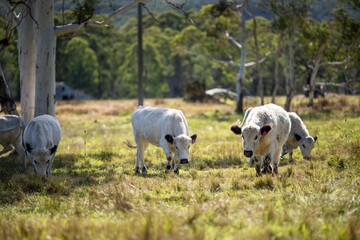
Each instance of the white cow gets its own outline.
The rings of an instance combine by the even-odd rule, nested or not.
[[[4,148],[0,151],[0,155],[1,155],[8,152],[13,150],[15,146],[16,151],[22,159],[24,156],[24,151],[21,143],[22,141],[22,125],[20,117],[16,115],[4,115],[0,117],[0,145]]]
[[[137,147],[137,152],[135,166],[135,174],[139,174],[140,166],[143,174],[147,172],[144,162],[144,153],[149,143],[162,148],[166,156],[168,162],[167,167],[167,171],[171,170],[172,168],[171,162],[173,161],[173,169],[176,174],[179,170],[177,165],[188,163],[190,143],[191,144],[195,143],[197,137],[196,133],[190,137],[188,135],[188,125],[184,114],[180,110],[165,108],[159,108],[143,106],[139,106],[132,115],[132,124],[134,137]]]
[[[273,104],[267,104],[262,106],[251,108],[246,111],[243,121],[240,126],[234,124],[230,129],[236,134],[242,134],[243,141],[244,155],[249,158],[253,157],[257,175],[258,176],[265,172],[269,171],[267,166],[270,162],[272,166],[271,171],[276,174],[278,173],[278,167],[282,146],[287,141],[291,126],[291,122],[288,113],[280,106]]]
[[[60,125],[58,121],[54,116],[46,115],[41,115],[32,119],[26,127],[24,131],[23,141],[23,145],[26,151],[26,155],[28,159],[32,162],[34,169],[37,174],[47,176],[51,175],[51,170],[53,162],[54,157],[59,145],[61,138],[61,129]]]
[[[309,160],[311,155],[311,152],[317,139],[317,136],[314,137],[310,136],[308,131],[305,125],[299,116],[294,112],[289,112],[289,116],[291,121],[291,130],[288,138],[286,142],[287,143],[283,145],[282,152],[281,156],[284,156],[288,151],[289,155],[289,161],[292,162],[292,159],[293,149],[295,149],[299,146],[303,157],[305,160]]]

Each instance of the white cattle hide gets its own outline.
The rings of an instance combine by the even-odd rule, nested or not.
[[[26,151],[26,155],[28,159],[32,162],[34,169],[37,174],[47,176],[51,175],[51,170],[55,154],[58,148],[61,138],[61,129],[60,125],[58,121],[54,116],[46,115],[41,115],[32,119],[26,127],[24,131],[23,141],[23,145]]]
[[[147,172],[144,162],[144,153],[149,143],[162,148],[166,156],[168,162],[167,165],[167,172],[173,168],[175,173],[178,173],[178,163],[183,164],[188,163],[189,155],[189,149],[191,144],[195,143],[197,137],[196,133],[190,137],[188,135],[188,125],[185,117],[181,110],[166,108],[159,108],[143,106],[139,106],[132,115],[132,123],[134,138],[137,146],[137,152],[135,166],[135,173],[139,174],[140,166],[143,174]],[[173,161],[173,167],[171,164]]]
[[[289,160],[291,163],[292,159],[293,150],[300,146],[300,148],[302,155],[305,160],[309,160],[311,156],[311,152],[317,139],[317,136],[314,137],[310,136],[310,135],[305,125],[299,116],[294,112],[289,112],[289,116],[291,121],[291,130],[288,138],[286,142],[283,146],[281,155],[284,156],[288,151],[289,155]]]
[[[272,167],[271,171],[276,174],[278,173],[278,167],[282,146],[287,141],[291,126],[291,122],[288,113],[280,106],[273,104],[268,104],[261,106],[252,108],[247,111],[240,128],[238,125],[232,125],[231,130],[236,134],[242,134],[243,141],[244,155],[249,158],[253,157],[255,162],[256,172],[258,176],[262,174],[262,167],[266,173],[267,169],[266,165],[271,163]]]

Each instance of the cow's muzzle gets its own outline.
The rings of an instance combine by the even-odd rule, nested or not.
[[[185,164],[189,163],[188,159],[181,159],[180,162],[180,164]]]
[[[246,151],[245,149],[244,154],[246,157],[251,157],[253,155],[253,151]]]

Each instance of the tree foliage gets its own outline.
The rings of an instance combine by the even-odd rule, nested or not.
[[[183,15],[168,8],[168,11],[156,12],[151,16],[144,11],[144,71],[145,97],[152,98],[183,96],[186,83],[197,81],[204,84],[206,88],[222,87],[235,91],[236,77],[239,61],[239,51],[225,36],[226,32],[237,39],[240,33],[239,18],[228,1],[219,1],[218,3],[205,5],[198,11],[191,10],[187,12],[189,17],[195,21],[193,26]],[[336,82],[355,82],[359,75],[360,53],[359,55],[360,27],[359,18],[353,13],[360,9],[355,0],[346,0],[336,3],[330,11],[333,17],[313,20],[307,13],[316,10],[315,1],[298,2],[260,1],[249,2],[258,8],[272,9],[273,19],[256,16],[258,45],[260,58],[271,52],[261,64],[265,95],[270,95],[274,87],[275,50],[280,47],[279,70],[280,79],[279,94],[285,94],[284,80],[288,71],[287,53],[288,45],[286,36],[282,47],[278,45],[279,36],[287,31],[294,31],[294,76],[296,93],[300,93],[309,76],[309,68],[322,44],[326,43],[326,48],[317,77],[322,80]],[[135,17],[129,17],[120,26],[110,23],[108,28],[87,27],[74,34],[67,34],[57,40],[56,81],[63,81],[74,88],[82,90],[97,98],[134,98],[137,94],[137,56],[137,25]],[[55,22],[59,24],[71,22],[83,22],[91,18],[101,19],[102,15],[97,15],[94,6],[102,6],[103,2],[98,0],[73,0],[73,9],[57,12]],[[16,34],[12,34],[9,44],[2,46],[1,56],[0,60],[14,97],[19,99],[19,74],[17,68]],[[246,71],[244,85],[248,94],[258,95],[258,86],[255,68],[250,66]],[[247,61],[251,62],[256,60],[253,36],[252,38],[253,21],[249,19],[246,25],[247,36],[246,43]],[[6,22],[1,17],[0,40],[5,38]],[[297,28],[293,30],[290,19],[296,17]],[[347,64],[333,65],[324,63],[343,61]]]

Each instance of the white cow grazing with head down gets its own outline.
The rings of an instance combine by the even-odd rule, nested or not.
[[[280,106],[273,104],[267,104],[262,106],[251,108],[247,110],[241,125],[242,126],[234,125],[230,129],[236,134],[242,134],[244,153],[245,157],[254,158],[257,176],[262,174],[262,169],[265,165],[265,172],[267,169],[267,161],[270,161],[273,173],[278,174],[278,165],[280,160],[280,156],[283,144],[286,142],[290,131],[291,123],[288,113]]]
[[[0,151],[0,155],[1,155],[10,151],[14,149],[15,146],[16,151],[22,159],[24,156],[24,151],[21,143],[22,141],[22,125],[20,117],[16,115],[5,115],[0,117],[0,145],[4,148]]]
[[[167,167],[167,171],[172,169],[171,161],[173,161],[173,169],[176,174],[179,170],[177,165],[188,163],[189,155],[189,149],[191,144],[195,143],[197,137],[196,133],[190,137],[188,135],[188,125],[184,115],[180,110],[165,108],[157,108],[153,107],[139,106],[132,115],[132,124],[134,137],[137,147],[137,151],[135,167],[135,173],[138,175],[140,166],[143,174],[147,172],[144,162],[144,153],[149,143],[162,148],[166,156],[168,162]]]
[[[32,162],[34,169],[37,174],[47,176],[51,175],[51,170],[53,162],[54,157],[59,145],[61,138],[61,129],[58,120],[54,117],[46,114],[38,116],[31,120],[24,130],[23,141],[23,145],[26,151],[26,155],[28,159]]]
[[[292,159],[293,149],[296,149],[299,145],[303,157],[305,160],[309,160],[311,156],[311,152],[317,139],[317,136],[314,137],[310,136],[308,131],[305,125],[299,116],[294,112],[289,112],[289,116],[291,121],[291,130],[288,138],[286,142],[287,143],[283,145],[282,154],[280,155],[284,156],[288,151],[289,153],[289,160],[291,163]]]

